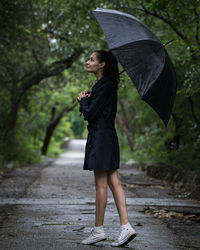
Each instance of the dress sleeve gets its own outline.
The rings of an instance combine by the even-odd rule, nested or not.
[[[109,97],[111,88],[109,84],[104,84],[104,85],[93,92],[91,97],[89,98],[87,97],[83,97],[80,101],[80,112],[82,112],[84,116],[84,119],[90,121],[88,122],[95,121],[98,116],[98,115],[103,109],[108,98]]]
[[[80,106],[79,109],[80,112],[83,113],[83,109],[81,108],[83,108],[83,104],[84,102],[83,101],[87,102],[89,105],[89,97],[86,96],[82,98],[81,101],[79,101]]]

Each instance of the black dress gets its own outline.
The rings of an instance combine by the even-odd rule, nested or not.
[[[99,80],[92,88],[91,97],[85,97],[80,100],[80,112],[84,114],[84,119],[88,121],[88,134],[85,151],[85,156],[83,170],[91,170],[95,169],[105,171],[114,170],[119,168],[119,161],[120,155],[118,139],[114,125],[116,115],[117,107],[117,92],[108,77],[105,76]]]

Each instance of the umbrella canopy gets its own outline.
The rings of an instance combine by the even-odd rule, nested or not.
[[[141,98],[149,104],[158,114],[167,126],[172,110],[176,91],[176,74],[170,59],[165,49],[165,47],[146,25],[134,16],[121,12],[109,9],[97,8],[93,12],[103,31],[106,37],[108,44],[110,50],[127,73],[136,87]]]

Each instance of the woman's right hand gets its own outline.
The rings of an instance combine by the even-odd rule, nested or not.
[[[81,91],[77,99],[79,102],[82,98],[88,96],[86,97],[90,97],[91,93],[86,93],[86,91],[82,91],[82,93]]]

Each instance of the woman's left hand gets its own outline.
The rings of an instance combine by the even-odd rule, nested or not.
[[[90,94],[86,94],[86,91],[82,91],[82,93],[81,91],[77,99],[79,102],[83,97],[90,96]]]

